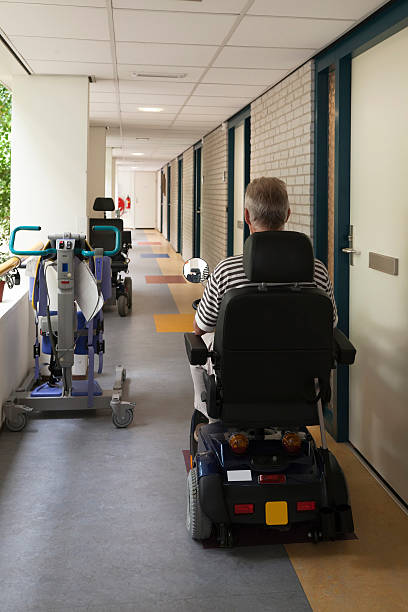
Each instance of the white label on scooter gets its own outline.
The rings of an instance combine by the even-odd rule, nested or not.
[[[228,470],[227,473],[227,477],[228,481],[252,481],[252,475],[251,470]]]

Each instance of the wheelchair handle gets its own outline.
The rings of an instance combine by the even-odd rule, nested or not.
[[[120,232],[118,228],[113,226],[105,225],[107,226],[94,226],[91,228],[95,231],[113,231],[115,234],[115,245],[113,250],[104,251],[104,256],[109,256],[109,257],[113,256],[119,252],[121,247],[120,240]],[[93,251],[81,250],[81,254],[86,257],[93,257],[96,253]]]
[[[43,250],[16,250],[14,247],[16,233],[23,230],[36,231],[40,231],[42,227],[38,226],[17,226],[12,232],[10,237],[9,248],[10,252],[18,256],[43,256],[51,254],[55,254],[57,252],[55,248],[50,248]]]
[[[10,252],[18,256],[38,256],[43,257],[48,255],[57,253],[57,248],[49,248],[42,250],[16,250],[14,247],[15,239],[17,232],[25,230],[32,231],[40,231],[42,226],[17,226],[11,233],[9,247]],[[108,256],[112,256],[120,251],[120,233],[117,227],[111,226],[95,226],[92,228],[96,231],[113,231],[115,234],[115,245],[114,250],[104,251],[104,255]],[[96,253],[92,251],[75,249],[76,254],[81,254],[85,257],[93,257]]]

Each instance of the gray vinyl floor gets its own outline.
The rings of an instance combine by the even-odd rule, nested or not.
[[[212,611],[310,611],[310,606],[284,549],[280,546],[257,546],[228,550],[206,549],[188,538],[185,528],[185,470],[181,449],[188,447],[188,431],[192,405],[192,387],[184,351],[182,333],[157,334],[152,314],[178,312],[167,285],[146,285],[144,274],[161,274],[155,259],[142,259],[139,255],[150,247],[135,247],[131,253],[131,270],[134,286],[132,315],[123,320],[115,310],[106,314],[107,351],[102,385],[108,387],[112,380],[113,366],[120,362],[126,366],[130,382],[130,398],[136,402],[134,425],[126,430],[114,429],[109,412],[32,418],[24,432],[13,434],[3,429],[0,435],[0,612],[89,612]],[[145,240],[141,232],[134,237]]]

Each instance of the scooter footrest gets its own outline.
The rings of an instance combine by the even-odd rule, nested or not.
[[[336,506],[336,526],[337,532],[343,534],[347,534],[354,533],[354,526],[352,512],[351,507],[348,505]]]
[[[334,540],[336,537],[336,515],[334,511],[330,508],[322,508],[320,512],[321,522],[322,540]]]

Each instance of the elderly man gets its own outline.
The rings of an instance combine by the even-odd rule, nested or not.
[[[286,186],[281,179],[269,177],[255,179],[248,185],[245,196],[245,220],[249,227],[250,233],[273,230],[278,231],[283,230],[290,216],[290,210]],[[209,278],[204,293],[197,310],[194,323],[194,330],[196,334],[202,336],[207,346],[211,348],[220,305],[223,296],[229,289],[242,287],[250,283],[245,274],[243,263],[243,254],[225,259],[219,263]],[[314,278],[316,286],[327,293],[333,304],[334,327],[337,323],[337,314],[332,285],[326,268],[322,262],[315,260],[315,267]],[[206,404],[201,399],[201,395],[204,388],[202,366],[190,366],[194,387],[194,407],[208,417],[206,410]],[[209,359],[206,366],[207,371],[211,374],[211,363]]]

